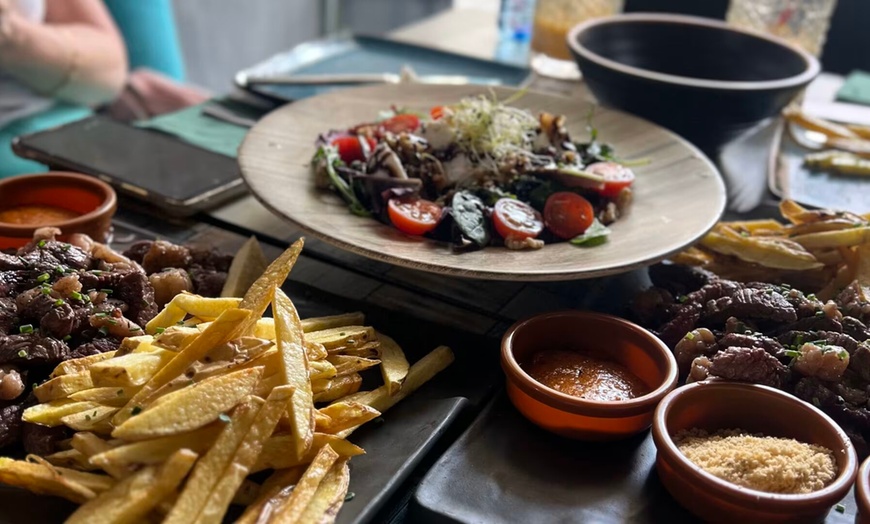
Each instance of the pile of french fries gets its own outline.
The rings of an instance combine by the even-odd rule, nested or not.
[[[805,157],[805,164],[811,168],[824,170],[846,175],[865,176],[870,176],[870,127],[852,124],[843,125],[817,118],[802,112],[796,107],[792,106],[783,111],[783,116],[789,121],[809,131],[813,131],[826,149],[818,153],[810,154]]]
[[[239,523],[332,523],[345,500],[349,481],[348,459],[365,452],[345,439],[358,427],[375,418],[421,386],[453,361],[451,349],[441,346],[410,367],[399,345],[365,325],[360,313],[300,320],[292,301],[279,289],[303,248],[301,239],[270,265],[242,298],[205,298],[189,294],[178,295],[146,326],[146,335],[125,339],[118,350],[68,361],[57,366],[50,379],[33,390],[40,403],[24,411],[25,421],[50,426],[64,425],[76,431],[64,449],[46,457],[28,456],[26,460],[0,459],[0,483],[62,497],[82,505],[68,518],[70,523],[121,523],[159,521],[167,523],[222,523],[232,503],[246,506]],[[361,370],[380,365],[384,386],[360,393]],[[271,303],[273,318],[262,316]]]
[[[870,286],[870,214],[863,215],[825,210],[809,210],[790,200],[783,200],[780,205],[780,212],[789,223],[783,224],[776,220],[759,220],[732,222],[721,222],[696,245],[671,258],[674,262],[706,268],[724,278],[741,281],[785,283],[807,292],[814,292],[822,300],[831,299],[842,289],[856,280],[863,286]]]

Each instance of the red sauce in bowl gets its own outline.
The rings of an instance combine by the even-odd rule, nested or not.
[[[11,224],[40,226],[57,224],[81,216],[77,212],[66,209],[60,207],[40,204],[29,204],[15,206],[4,210],[0,210],[0,222]]]
[[[650,390],[640,379],[619,363],[591,356],[577,351],[548,349],[536,352],[523,368],[535,380],[551,388],[566,394],[592,401],[625,401],[648,394]]]

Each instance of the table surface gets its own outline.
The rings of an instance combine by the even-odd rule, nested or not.
[[[536,283],[481,281],[446,277],[392,266],[342,251],[316,239],[306,239],[306,248],[290,276],[290,280],[314,288],[339,300],[343,299],[409,315],[437,324],[496,339],[517,319],[540,312],[570,308],[581,309],[608,303],[602,297],[619,296],[627,289],[635,289],[647,282],[646,271],[638,271],[607,278],[583,281]],[[176,241],[219,240],[224,231],[256,236],[266,244],[280,249],[300,236],[298,228],[273,215],[251,196],[247,195],[190,220],[160,222],[161,233]],[[492,9],[473,8],[455,8],[396,31],[390,35],[396,39],[485,58],[492,58],[497,39],[496,14]],[[745,181],[729,181],[729,190],[758,184],[759,179],[764,180],[763,168],[768,153],[762,146],[742,152],[727,170],[741,173]],[[564,95],[592,99],[583,83],[563,83],[532,76],[528,83],[531,88]],[[133,214],[123,216],[135,228],[138,224],[147,230],[154,220]],[[401,507],[406,498],[399,497],[399,502],[383,514],[394,516],[393,522],[404,522]],[[756,207],[756,214],[770,214],[772,207]],[[762,136],[770,130],[762,126],[756,132]],[[762,187],[760,199],[753,197],[756,205],[764,199]]]

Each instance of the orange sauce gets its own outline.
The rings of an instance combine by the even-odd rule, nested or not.
[[[79,213],[66,209],[54,206],[34,204],[16,206],[0,211],[0,222],[12,224],[41,226],[42,225],[51,225],[66,221],[80,216]]]
[[[632,399],[648,393],[649,389],[640,379],[619,363],[593,357],[577,351],[549,349],[536,352],[529,363],[524,366],[525,371],[537,381],[551,388],[566,394],[593,401],[622,401]]]

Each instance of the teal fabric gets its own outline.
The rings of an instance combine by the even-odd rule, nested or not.
[[[17,120],[0,129],[0,179],[17,174],[43,172],[47,170],[45,165],[18,157],[12,152],[11,145],[12,139],[18,136],[39,131],[71,122],[86,117],[92,113],[88,108],[61,103],[57,103],[46,111]]]
[[[176,80],[184,81],[184,66],[173,13],[171,0],[104,0],[123,36],[127,47],[130,68],[146,67],[160,72]]]

